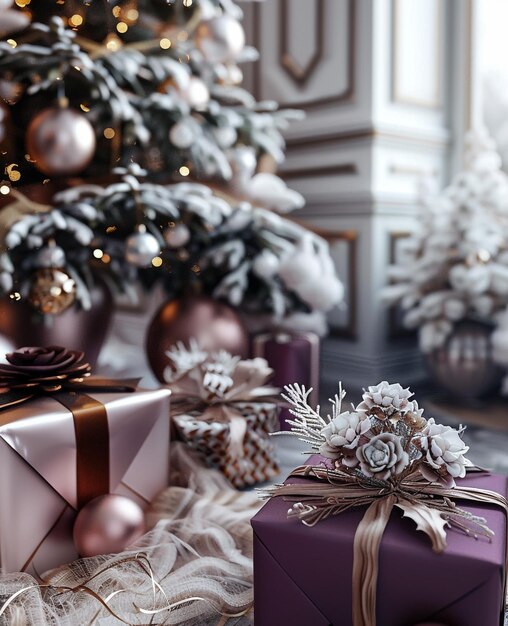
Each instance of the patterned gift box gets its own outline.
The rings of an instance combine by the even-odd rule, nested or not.
[[[279,428],[278,415],[279,409],[274,403],[262,402],[259,403],[239,403],[234,406],[246,421],[246,430],[242,445],[242,451],[239,455],[231,444],[231,428],[229,422],[203,420],[199,414],[188,414],[176,415],[173,419],[180,437],[193,448],[203,455],[209,465],[219,468],[235,487],[240,488],[250,486],[270,480],[280,472],[276,459],[275,447],[268,435]]]
[[[166,370],[165,377],[173,393],[172,421],[182,439],[201,454],[209,465],[219,468],[236,488],[242,488],[266,481],[278,474],[279,470],[275,455],[275,447],[268,435],[279,429],[278,415],[279,407],[274,397],[278,390],[264,385],[274,372],[263,358],[243,360],[224,351],[209,354],[199,348],[196,342],[191,341],[188,349],[181,341],[167,353],[170,364]]]

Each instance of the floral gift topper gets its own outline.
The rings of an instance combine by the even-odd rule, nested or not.
[[[385,481],[399,481],[417,471],[430,482],[438,482],[447,487],[455,487],[455,478],[464,478],[467,461],[465,455],[469,449],[462,440],[462,428],[458,430],[436,423],[433,418],[426,420],[416,401],[410,399],[413,395],[409,389],[404,389],[398,384],[391,384],[384,381],[377,385],[369,387],[363,394],[363,401],[351,411],[342,411],[341,405],[345,392],[341,392],[332,402],[332,416],[328,423],[324,422],[319,434],[322,438],[319,448],[320,454],[335,461],[338,468],[349,469],[365,477]],[[297,420],[303,420],[303,413],[298,414],[299,393],[297,388],[287,388],[288,395],[286,399],[296,407]]]
[[[296,484],[290,482],[263,490],[263,497],[282,496],[295,503],[288,511],[288,517],[297,517],[309,526],[354,507],[368,507],[355,532],[353,578],[353,622],[355,626],[374,626],[376,622],[375,600],[378,566],[378,552],[385,527],[395,506],[430,537],[435,552],[442,552],[446,546],[446,527],[452,526],[476,538],[481,535],[490,541],[494,534],[488,527],[485,519],[456,506],[455,499],[494,504],[508,512],[507,499],[494,492],[455,484],[456,479],[465,477],[467,471],[480,471],[465,456],[469,449],[462,440],[463,428],[455,429],[426,419],[409,389],[384,381],[365,390],[360,404],[344,411],[341,406],[345,393],[339,384],[339,392],[331,402],[332,414],[322,418],[319,405],[315,410],[307,401],[312,390],[296,384],[286,386],[283,397],[289,404],[294,419],[287,420],[291,427],[291,433],[276,433],[294,435],[311,446],[310,453],[319,453],[324,459],[316,464],[304,465],[294,470],[290,476],[312,479]]]

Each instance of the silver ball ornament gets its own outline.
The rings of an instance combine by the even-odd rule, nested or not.
[[[126,241],[125,257],[128,262],[137,267],[148,267],[151,263],[152,259],[160,253],[160,245],[157,239],[152,234],[145,232],[136,232],[128,237]]]
[[[243,73],[241,69],[236,65],[229,65],[227,71],[227,79],[226,77],[227,84],[234,85],[238,85],[242,83],[243,79]]]
[[[189,148],[194,142],[194,133],[190,125],[186,121],[182,120],[172,126],[169,132],[169,140],[174,146],[178,148],[185,149]]]
[[[183,97],[191,107],[198,109],[206,106],[210,99],[210,94],[207,85],[199,77],[192,76],[190,79],[189,84],[186,90],[182,92]]]
[[[30,19],[27,14],[14,10],[8,9],[0,12],[0,36],[2,38],[20,31],[26,28],[30,23]]]
[[[85,115],[74,110],[65,108],[49,108],[43,110],[34,117],[28,127],[26,135],[26,141],[27,151],[36,162],[36,167],[43,173],[47,175],[65,176],[79,173],[89,164],[95,154],[96,140],[94,129]]]
[[[167,244],[171,248],[177,248],[182,247],[187,244],[190,239],[191,234],[189,228],[185,224],[181,223],[171,228],[166,229],[164,233],[164,238]]]
[[[79,512],[75,521],[73,533],[74,544],[78,553],[81,557],[90,557],[105,554],[122,552],[125,548],[141,537],[145,530],[144,514],[141,508],[133,500],[119,495],[109,494],[95,498],[86,504]]]
[[[242,25],[235,19],[228,15],[222,15],[200,23],[196,32],[196,44],[206,59],[212,63],[223,63],[229,61],[234,61],[242,51],[245,45],[245,34]]]
[[[235,128],[229,126],[225,127],[221,127],[213,129],[213,133],[219,147],[224,148],[228,148],[235,144],[238,136]]]

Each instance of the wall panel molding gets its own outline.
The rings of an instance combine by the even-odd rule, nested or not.
[[[278,41],[276,58],[272,59],[278,66],[282,75],[287,77],[295,87],[295,93],[304,94],[311,81],[316,78],[319,72],[326,70],[326,63],[330,67],[342,60],[335,55],[331,55],[328,51],[331,39],[326,27],[334,21],[330,13],[336,9],[340,0],[305,0],[315,8],[315,50],[306,64],[297,61],[290,50],[289,15],[294,9],[292,0],[272,0],[268,3],[253,3],[253,45],[259,49],[266,49],[269,43],[267,37],[263,40],[262,11],[272,11],[277,23],[274,34]],[[345,39],[343,56],[346,60],[345,84],[338,92],[313,98],[300,98],[296,95],[289,100],[285,100],[283,95],[276,98],[280,106],[297,107],[308,111],[324,106],[342,104],[353,99],[355,90],[356,48],[355,0],[343,0],[346,8],[346,19],[340,32],[335,31],[333,36]],[[258,100],[273,96],[264,94],[265,79],[260,61],[255,64],[253,76],[253,93]],[[334,81],[328,77],[324,84],[328,88],[334,88]],[[333,72],[329,72],[329,76],[333,76]]]

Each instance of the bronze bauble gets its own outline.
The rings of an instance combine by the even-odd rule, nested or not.
[[[169,363],[166,353],[177,341],[182,341],[188,344],[190,338],[195,338],[203,349],[210,351],[223,349],[235,355],[247,357],[249,351],[248,334],[238,314],[230,307],[209,297],[188,297],[180,299],[175,299],[164,304],[155,315],[148,329],[146,341],[147,356],[152,370],[159,381],[164,382],[164,371]]]
[[[26,143],[27,151],[35,162],[36,167],[43,173],[50,176],[65,176],[79,173],[86,168],[94,156],[96,144],[96,139],[94,129],[84,114],[68,108],[48,108],[37,114],[32,120],[28,127],[26,135]]]
[[[491,336],[493,331],[493,326],[481,322],[473,321],[463,321],[457,323],[443,346],[434,350],[426,356],[427,365],[434,380],[441,388],[459,399],[469,400],[476,399],[494,393],[499,390],[504,373],[503,369],[493,361]]]
[[[0,298],[0,340],[3,335],[11,340],[15,347],[32,346],[62,345],[68,348],[85,352],[87,361],[95,365],[108,331],[114,308],[113,300],[110,292],[105,283],[99,277],[94,277],[94,285],[90,288],[91,308],[87,310],[77,306],[70,306],[62,314],[46,316],[36,312],[26,298],[12,299],[7,296]],[[0,349],[0,354],[10,351]]]
[[[141,537],[145,530],[144,514],[139,505],[129,498],[119,495],[109,494],[95,498],[89,502],[79,511],[74,526],[73,533],[74,543],[78,554],[82,557],[90,557],[105,554],[122,552],[125,548]]]
[[[76,283],[66,272],[60,269],[52,268],[44,268],[36,271],[32,280],[32,284],[29,295],[29,302],[36,310],[44,314],[58,315],[73,305],[76,299]]]

